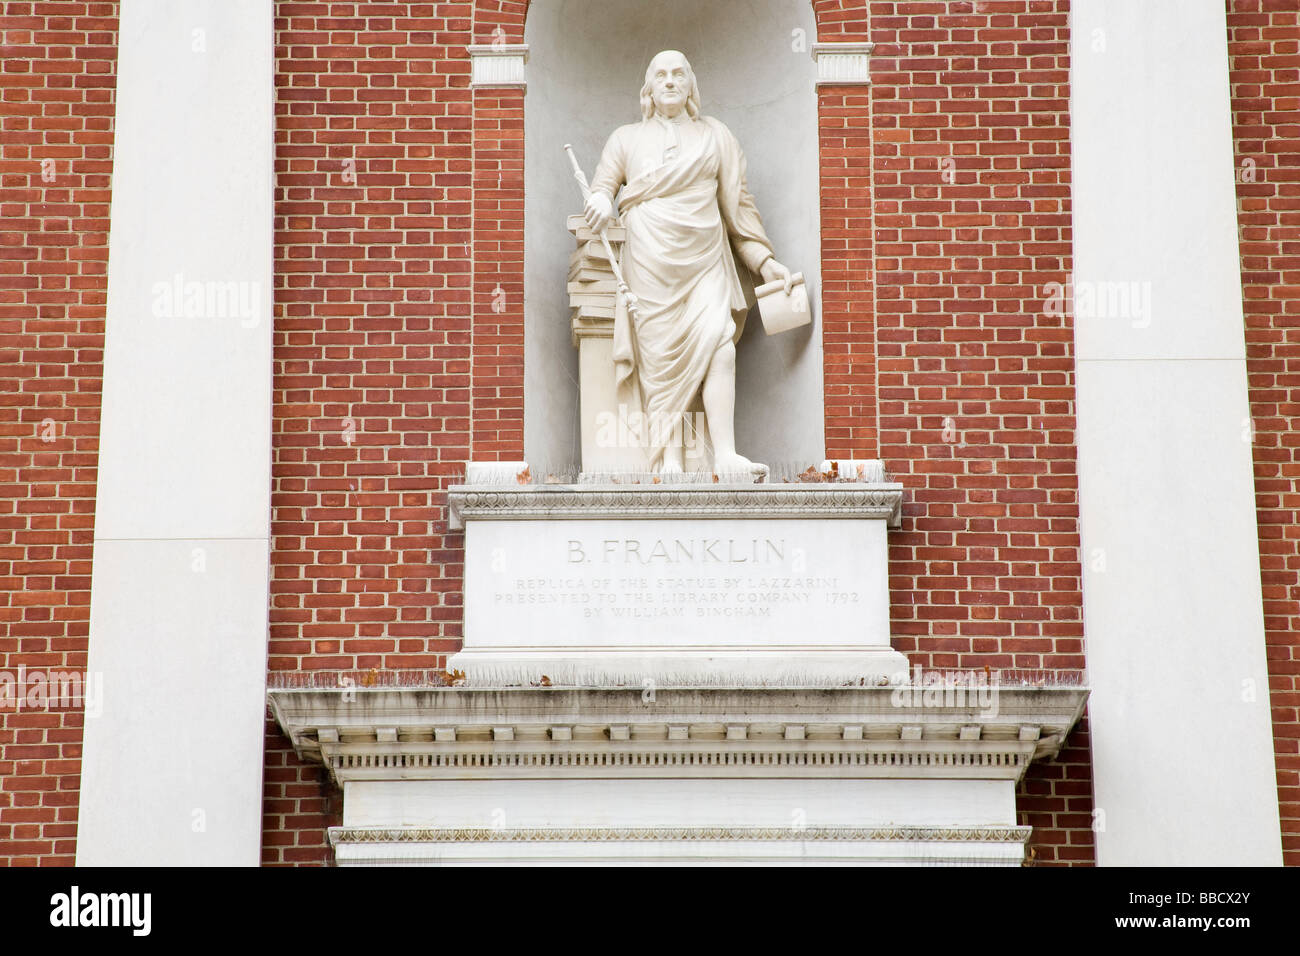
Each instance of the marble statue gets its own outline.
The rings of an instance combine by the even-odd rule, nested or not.
[[[721,121],[701,114],[699,90],[686,56],[671,50],[658,53],[647,68],[640,96],[642,121],[619,127],[608,139],[591,182],[583,216],[597,234],[613,221],[615,195],[626,236],[621,253],[622,274],[635,302],[634,309],[616,311],[613,352],[617,381],[640,394],[650,468],[668,475],[684,469],[684,446],[694,438],[690,408],[700,400],[715,475],[759,481],[768,469],[736,452],[734,430],[736,345],[750,303],[737,266],[759,275],[764,283],[783,281],[788,294],[793,281],[790,271],[776,259],[746,183],[746,163],[737,139]]]

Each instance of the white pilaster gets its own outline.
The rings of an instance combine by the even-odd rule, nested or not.
[[[121,14],[102,414],[88,668],[103,674],[104,712],[86,720],[77,855],[78,864],[255,865],[260,856],[262,754],[268,598],[273,217],[273,5],[271,0],[123,0]]]
[[[1263,628],[1236,223],[1225,14],[1217,0],[1076,0],[1071,24],[1075,340],[1084,604],[1099,862],[1104,865],[1280,864],[1281,848]]]

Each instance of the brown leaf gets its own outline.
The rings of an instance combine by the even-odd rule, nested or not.
[[[526,466],[524,469],[517,473],[516,478],[518,484],[523,485],[529,484],[531,480],[530,468]]]

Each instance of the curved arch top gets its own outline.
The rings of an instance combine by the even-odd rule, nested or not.
[[[472,10],[474,35],[476,42],[489,42],[522,43],[531,0],[474,0]],[[868,0],[814,0],[811,4],[816,24],[818,40],[864,41],[868,39]],[[643,0],[648,3],[654,0]]]

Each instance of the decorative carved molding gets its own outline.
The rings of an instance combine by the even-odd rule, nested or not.
[[[330,827],[329,832],[330,845],[390,843],[574,842],[717,841],[837,841],[981,843],[1025,843],[1032,828],[995,826],[957,828],[900,826],[860,828],[845,827],[679,827],[597,828],[446,828],[404,827],[396,828]]]
[[[465,747],[453,750],[429,747],[410,748],[403,753],[362,746],[322,746],[323,761],[336,780],[379,779],[399,770],[403,779],[421,779],[491,777],[517,771],[540,771],[552,776],[659,776],[670,770],[677,776],[731,777],[778,774],[783,777],[911,777],[926,776],[996,778],[1019,778],[1033,758],[1035,749],[1015,745],[985,748],[982,752],[946,748],[934,751],[909,751],[876,743],[877,750],[861,745],[855,748],[813,748],[790,751],[733,746],[695,750],[669,749],[618,749],[605,746],[542,749],[514,752],[501,752]]]
[[[449,528],[460,531],[467,520],[531,520],[635,518],[870,518],[887,520],[892,528],[901,524],[903,485],[896,483],[842,483],[799,485],[746,485],[714,484],[657,486],[605,484],[541,485],[515,487],[457,485],[448,489]]]
[[[875,44],[858,42],[826,42],[812,44],[811,52],[817,66],[817,85],[861,85],[870,83],[869,57]]]
[[[269,695],[273,713],[302,758],[322,762],[337,781],[541,776],[604,777],[798,777],[1020,779],[1031,760],[1054,755],[1081,714],[1088,692],[1081,687],[997,688],[996,706],[970,699],[937,705],[907,698],[908,688],[658,688],[648,705],[640,687],[625,690],[560,688],[274,689]]]
[[[513,87],[526,88],[525,67],[528,57],[528,44],[483,44],[467,46],[471,61],[471,88]]]

